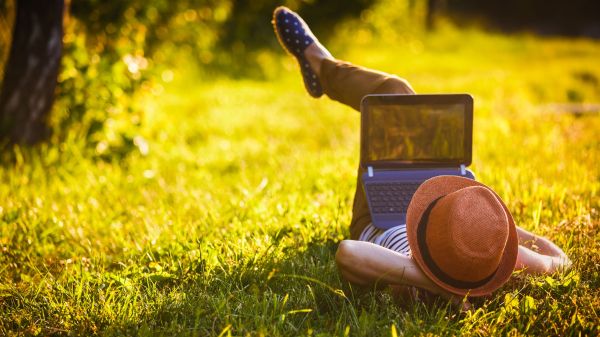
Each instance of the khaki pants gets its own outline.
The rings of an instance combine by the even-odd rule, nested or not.
[[[324,59],[321,65],[321,74],[320,78],[325,94],[334,100],[350,106],[360,112],[360,103],[362,98],[368,94],[413,94],[415,93],[407,81],[396,76],[373,70],[353,65],[349,63],[337,60]],[[356,188],[353,205],[353,213],[350,227],[351,239],[357,240],[363,230],[371,221],[371,219],[365,195],[360,178],[364,170],[359,167]]]

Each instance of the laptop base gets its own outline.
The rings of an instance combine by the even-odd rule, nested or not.
[[[445,175],[461,176],[466,178],[475,179],[474,173],[463,166],[458,168],[441,168],[406,170],[374,170],[370,168],[363,174],[361,178],[371,214],[372,223],[376,227],[382,229],[386,229],[406,223],[406,208],[416,189],[421,183],[428,179],[436,176]],[[382,185],[387,185],[387,188],[381,189]],[[385,198],[383,207],[381,198]]]

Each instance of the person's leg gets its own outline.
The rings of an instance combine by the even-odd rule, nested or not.
[[[275,9],[273,16],[273,24],[276,36],[284,49],[297,59],[307,92],[314,97],[320,97],[324,91],[332,99],[348,105],[360,111],[360,101],[366,94],[415,94],[413,90],[407,81],[396,76],[354,65],[334,58],[331,54],[318,40],[304,20],[294,12],[282,6]]]
[[[397,76],[351,64],[352,63],[334,59],[328,51],[315,39],[315,43],[309,45],[304,51],[304,55],[319,79],[324,92],[329,98],[349,106],[360,112],[360,104],[363,97],[369,94],[415,94],[415,92],[407,81]],[[361,180],[364,170],[359,167],[357,171],[357,180],[354,198],[352,216],[350,227],[351,239],[357,240],[364,229],[372,221]]]
[[[415,93],[407,81],[396,76],[358,66],[342,61],[334,59],[330,52],[321,44],[305,22],[294,12],[284,7],[279,7],[274,11],[273,22],[276,36],[284,49],[297,59],[306,89],[311,96],[318,97],[324,92],[332,99],[350,106],[360,112],[360,102],[365,95],[372,94],[411,94]],[[352,239],[358,239],[363,229],[371,222],[371,218],[360,178],[363,172],[359,167],[353,206],[353,214],[350,229]]]
[[[350,106],[360,112],[360,102],[365,95],[372,94],[414,94],[414,91],[407,81],[396,76],[358,66],[353,65],[347,62],[326,58],[322,58],[319,71],[321,83],[325,94],[334,100]],[[357,171],[357,177],[356,188],[354,196],[352,220],[350,225],[351,239],[358,239],[362,231],[371,221],[369,210],[361,180],[364,170],[359,167]]]
[[[365,95],[372,94],[414,94],[415,92],[407,81],[397,76],[351,64],[344,61],[326,58],[323,58],[321,63],[320,72],[320,78],[325,94],[334,100],[350,106],[360,112],[360,102]]]

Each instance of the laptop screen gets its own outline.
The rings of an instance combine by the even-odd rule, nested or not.
[[[420,164],[424,166],[442,166],[466,164],[471,163],[472,101],[468,95],[379,95],[366,97],[366,104],[363,100],[363,120],[361,162],[374,166],[400,166],[408,164],[412,166]]]

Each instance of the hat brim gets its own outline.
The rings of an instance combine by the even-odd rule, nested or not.
[[[474,180],[466,178],[454,176],[438,176],[427,180],[421,184],[413,196],[407,210],[407,234],[412,256],[425,274],[436,284],[441,288],[449,292],[462,296],[466,295],[474,297],[488,295],[503,285],[510,277],[515,268],[518,252],[518,238],[513,217],[505,204],[497,194],[487,186]],[[509,234],[507,242],[497,270],[491,279],[484,284],[476,288],[468,289],[457,288],[447,284],[435,276],[424,261],[417,238],[417,233],[420,221],[423,214],[431,202],[445,195],[470,186],[480,186],[486,188],[494,194],[506,212],[509,224]]]

